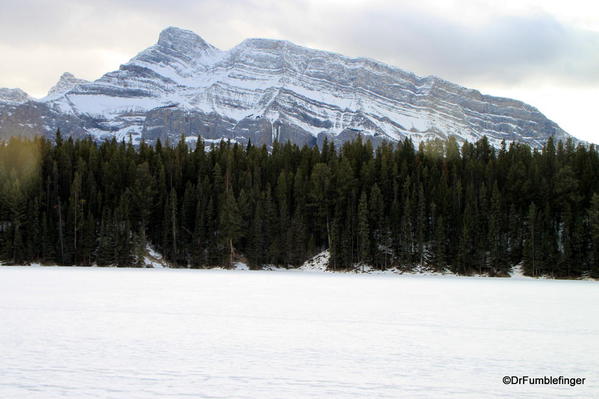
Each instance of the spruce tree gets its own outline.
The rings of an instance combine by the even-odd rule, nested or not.
[[[225,194],[224,201],[220,215],[220,230],[222,233],[222,239],[227,249],[227,254],[226,261],[228,266],[232,268],[235,255],[235,244],[242,234],[241,227],[241,218],[237,202],[233,194],[232,190],[228,190]]]
[[[541,262],[540,238],[539,217],[535,203],[531,203],[528,209],[526,224],[527,227],[524,248],[524,270],[527,275],[538,276],[540,273],[542,261]]]
[[[96,264],[99,266],[104,266],[115,265],[117,256],[116,255],[117,251],[116,244],[117,236],[113,218],[108,208],[105,208],[103,212],[100,227],[96,252]]]
[[[599,193],[595,193],[592,197],[591,204],[588,212],[590,221],[590,225],[591,245],[590,270],[590,275],[595,278],[599,278]]]
[[[495,182],[491,196],[491,205],[488,224],[488,235],[489,263],[491,275],[506,275],[508,271],[507,244],[503,230],[504,221],[503,216],[500,194],[497,184]]]
[[[357,230],[358,238],[358,261],[361,265],[361,267],[370,260],[370,231],[368,217],[368,206],[366,193],[362,191],[358,207],[358,226]]]
[[[433,254],[432,263],[434,268],[438,271],[444,271],[446,264],[446,242],[445,225],[443,216],[439,215],[436,219],[434,235],[433,250]]]

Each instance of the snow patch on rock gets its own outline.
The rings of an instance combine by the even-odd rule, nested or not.
[[[302,264],[298,269],[298,270],[310,272],[322,272],[326,271],[329,263],[330,257],[330,251],[326,250],[316,255]]]
[[[170,267],[168,263],[159,252],[158,252],[149,244],[147,244],[146,249],[146,253],[143,259],[143,267],[156,268],[165,268]]]
[[[245,271],[250,270],[249,266],[246,263],[242,262],[234,262],[233,265],[232,270]]]

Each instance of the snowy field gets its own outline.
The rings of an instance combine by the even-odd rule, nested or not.
[[[0,398],[121,398],[249,398],[253,399],[332,398],[599,398],[599,283],[590,281],[569,281],[285,272],[221,271],[35,267],[0,267]],[[503,385],[504,375],[586,377],[584,386]]]

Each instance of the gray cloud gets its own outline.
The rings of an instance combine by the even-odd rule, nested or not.
[[[437,74],[449,79],[463,82],[484,81],[497,81],[509,85],[527,79],[548,79],[586,85],[590,82],[599,83],[599,34],[587,32],[563,25],[549,15],[515,16],[504,16],[495,18],[483,26],[471,26],[459,24],[434,15],[420,14],[416,12],[404,13],[388,11],[384,14],[370,11],[366,16],[351,22],[344,28],[357,50],[365,52],[368,48],[375,57],[389,59],[395,64],[426,74]],[[368,24],[368,20],[377,20],[377,24]]]
[[[487,83],[510,86],[527,80],[559,82],[570,85],[599,84],[599,34],[563,24],[550,15],[541,13],[530,15],[499,15],[481,23],[468,23],[445,17],[436,12],[402,2],[342,6],[305,0],[289,1],[259,0],[180,0],[175,3],[156,0],[97,0],[93,2],[66,0],[22,0],[18,1],[3,1],[0,5],[0,46],[23,58],[24,51],[37,52],[52,59],[39,60],[57,76],[72,65],[100,73],[97,60],[73,60],[78,53],[97,58],[104,51],[126,54],[130,57],[155,42],[158,32],[166,26],[173,25],[191,29],[219,47],[229,48],[247,37],[275,37],[356,56],[365,56],[385,61],[421,75],[433,74],[467,85]],[[4,75],[12,73],[34,73],[34,68],[22,67],[20,59],[7,59],[14,68],[4,65],[0,70]]]

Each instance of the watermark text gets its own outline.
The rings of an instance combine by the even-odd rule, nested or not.
[[[585,384],[586,378],[577,377],[551,376],[534,377],[523,375],[525,376],[507,376],[507,375],[503,377],[503,383],[506,385],[568,385],[572,387]]]

